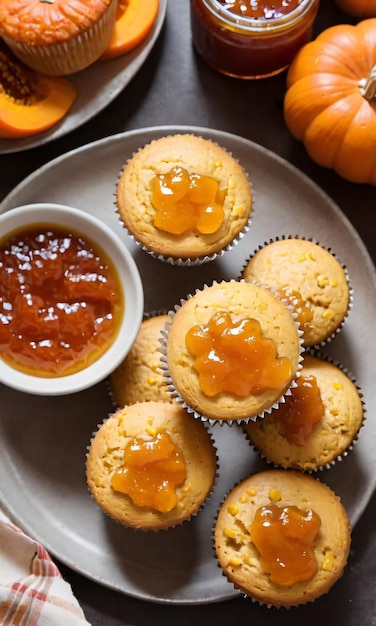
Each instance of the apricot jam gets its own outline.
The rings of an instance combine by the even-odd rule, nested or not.
[[[112,486],[114,490],[128,495],[138,507],[148,507],[161,512],[168,512],[176,506],[177,500],[175,488],[186,480],[186,468],[183,455],[174,444],[166,431],[162,429],[153,436],[145,437],[134,437],[128,444],[124,453],[124,464],[117,469],[112,477]]]
[[[240,397],[245,397],[251,394],[259,394],[269,389],[283,389],[292,376],[292,365],[288,357],[278,357],[276,341],[263,336],[259,322],[251,318],[246,318],[233,322],[229,313],[221,311],[214,314],[210,319],[207,325],[197,325],[191,328],[186,335],[186,343],[188,351],[195,357],[194,366],[199,376],[200,388],[205,395],[211,397],[224,392],[233,394]]]
[[[324,416],[324,405],[323,405],[315,376],[311,375],[301,375],[297,380],[297,387],[293,388],[291,396],[286,397],[286,403],[280,405],[277,411],[273,414],[273,418],[277,420],[283,424],[284,432],[285,437],[289,442],[298,446],[305,446],[308,442],[313,426]]]
[[[311,323],[313,319],[313,312],[308,302],[305,301],[297,290],[293,290],[288,287],[284,287],[280,289],[280,291],[284,300],[286,300],[288,304],[292,306],[293,309],[296,314],[296,320],[299,324],[300,328],[303,332],[307,332],[311,327]]]
[[[122,289],[116,269],[104,252],[82,234],[68,231],[62,226],[38,224],[31,227],[16,231],[0,243],[0,357],[15,369],[45,377],[63,376],[79,371],[93,362],[108,349],[119,330],[124,304]]]
[[[279,73],[288,67],[299,49],[312,38],[313,25],[319,8],[319,0],[233,0],[191,0],[191,28],[193,45],[201,57],[214,69],[227,75],[245,79],[254,79],[266,77]]]
[[[201,234],[213,234],[221,227],[224,217],[223,204],[226,191],[219,189],[218,182],[212,177],[195,174],[189,174],[185,168],[179,167],[174,167],[166,174],[156,176],[152,181],[152,203],[157,211],[154,221],[154,227],[174,235],[180,235],[188,231],[197,232]]]
[[[308,580],[314,576],[317,570],[317,562],[313,548],[313,543],[321,525],[320,517],[312,510],[302,510],[295,506],[279,507],[273,503],[257,509],[254,520],[250,528],[251,538],[259,552],[262,565],[272,582],[282,586],[291,586],[299,582]]]

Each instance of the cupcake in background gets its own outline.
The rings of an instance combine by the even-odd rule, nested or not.
[[[39,73],[54,76],[70,74],[83,70],[99,58],[110,42],[115,27],[117,0],[54,0],[35,2],[31,0],[8,0],[0,3],[0,36],[16,56],[27,65]]]
[[[212,491],[217,476],[217,453],[211,437],[205,425],[191,417],[179,404],[151,401],[138,403],[118,410],[103,423],[93,437],[88,450],[86,472],[88,486],[95,501],[107,515],[126,526],[145,531],[157,531],[170,528],[190,519],[197,514]]]
[[[160,367],[160,361],[161,355],[159,351],[160,345],[161,333],[169,319],[168,314],[162,314],[143,319],[139,332],[131,349],[124,361],[114,370],[109,379],[111,393],[116,404],[120,407],[138,402],[153,400],[155,401],[172,402],[172,397],[168,389],[167,384]]]
[[[346,511],[337,496],[328,486],[309,475],[293,470],[271,470],[255,474],[242,481],[228,494],[220,508],[215,525],[214,538],[217,559],[224,575],[235,588],[239,589],[254,601],[270,606],[287,608],[311,602],[326,593],[342,575],[347,562],[351,543],[350,523]]]
[[[270,463],[285,468],[293,468],[310,472],[330,467],[348,453],[357,439],[364,420],[364,409],[361,393],[350,375],[341,367],[323,358],[305,355],[297,385],[281,405],[262,421],[246,424],[245,430],[251,442]]]
[[[260,417],[277,406],[293,384],[300,368],[301,350],[299,330],[288,307],[269,290],[255,284],[232,280],[213,284],[200,290],[183,302],[176,310],[164,332],[165,339],[161,346],[163,367],[171,392],[196,418],[230,424]]]
[[[232,247],[248,230],[253,202],[251,185],[241,165],[229,152],[212,141],[192,134],[175,134],[156,139],[141,149],[125,164],[118,181],[116,191],[116,208],[120,218],[127,231],[144,250],[162,261],[180,265],[192,265],[210,261]]]
[[[305,347],[322,345],[333,337],[341,329],[348,314],[351,303],[351,291],[347,271],[330,251],[311,241],[301,238],[284,238],[274,240],[260,247],[245,264],[242,273],[242,278],[247,281],[257,281],[276,291],[294,307],[303,333],[303,343]]]

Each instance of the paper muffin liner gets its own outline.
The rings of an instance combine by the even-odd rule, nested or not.
[[[86,484],[87,492],[99,511],[105,516],[118,524],[119,526],[135,533],[152,533],[156,534],[168,531],[188,523],[198,516],[212,496],[218,480],[219,474],[219,460],[218,451],[212,434],[208,428],[204,425],[208,434],[216,459],[216,469],[214,479],[211,487],[203,501],[189,517],[178,520],[173,524],[159,528],[144,528],[140,527],[136,528],[125,524],[118,519],[102,509],[92,493],[87,481]],[[85,477],[87,477],[87,473],[86,466],[92,442],[102,426],[117,413],[120,409],[117,410],[108,414],[92,433],[89,443],[86,447],[85,462]],[[124,493],[124,497],[130,497],[125,494]],[[141,506],[139,511],[142,511]]]
[[[250,261],[256,254],[258,252],[270,244],[278,241],[291,240],[307,241],[316,245],[332,255],[340,265],[345,275],[349,293],[349,297],[347,309],[343,318],[339,325],[334,330],[331,335],[313,345],[305,346],[307,350],[312,349],[319,350],[331,342],[342,330],[353,306],[353,288],[350,279],[347,267],[343,261],[338,257],[331,247],[322,245],[319,241],[313,238],[295,234],[297,235],[280,235],[270,239],[261,244],[247,257],[242,266],[239,277],[241,279],[244,271]],[[274,287],[275,292],[278,294],[278,287]]]
[[[111,381],[111,375],[104,381],[105,383],[107,392],[110,399],[111,403],[115,410],[122,408],[122,404],[121,406],[116,399],[112,388]],[[155,310],[148,312],[144,312],[143,317],[143,321],[161,315],[168,315],[168,309],[164,309],[162,310]],[[120,363],[119,367],[122,365]],[[170,401],[172,401],[172,397],[171,399]]]
[[[252,439],[246,430],[244,430],[246,438],[251,448],[269,465],[274,468],[285,469],[291,469],[303,472],[307,474],[315,474],[324,470],[328,470],[349,455],[356,445],[367,418],[366,411],[366,407],[362,390],[355,376],[339,361],[319,351],[312,347],[305,350],[305,355],[314,357],[331,364],[338,368],[342,373],[346,375],[353,384],[358,394],[362,408],[362,420],[360,425],[352,440],[344,451],[338,454],[330,461],[326,463],[319,464],[314,468],[302,468],[301,466],[278,463],[270,459],[265,451],[263,452]]]
[[[39,73],[54,76],[71,74],[83,70],[99,58],[107,47],[111,39],[115,25],[117,2],[112,0],[111,4],[101,18],[86,31],[78,34],[70,39],[52,44],[36,46],[24,42],[18,41],[3,35],[4,41],[16,56],[28,66]]]
[[[248,233],[253,222],[255,209],[255,192],[248,173],[241,164],[234,156],[231,151],[221,146],[215,141],[211,139],[209,141],[227,152],[231,157],[235,159],[242,168],[244,174],[247,178],[251,188],[252,196],[252,202],[250,215],[246,223],[233,239],[227,245],[210,255],[194,256],[186,258],[158,253],[152,250],[135,236],[127,227],[122,218],[118,208],[115,194],[114,206],[115,212],[121,225],[129,237],[135,245],[139,246],[142,251],[161,262],[182,267],[199,266],[211,262],[220,257],[225,253],[231,251],[244,237]],[[132,153],[132,154],[126,161],[118,174],[117,183],[118,184],[124,169],[134,156],[144,149],[149,144],[145,144]],[[203,136],[199,134],[195,136],[205,139]],[[167,134],[166,137],[173,137],[173,134]],[[195,133],[188,133],[192,135]]]
[[[290,396],[293,388],[297,386],[296,380],[300,375],[300,371],[302,367],[303,355],[302,332],[296,319],[296,314],[291,306],[285,303],[287,307],[290,311],[298,334],[299,342],[299,360],[297,370],[287,390],[269,407],[257,414],[243,418],[227,420],[220,418],[213,418],[201,412],[189,405],[174,385],[169,371],[167,357],[167,343],[168,333],[174,316],[187,300],[191,298],[197,293],[202,291],[211,285],[204,284],[204,286],[195,290],[194,294],[189,294],[184,298],[169,311],[169,320],[166,324],[160,340],[161,364],[161,368],[171,394],[194,418],[208,423],[211,427],[217,424],[221,426],[226,425],[230,427],[234,425],[244,425],[252,421],[262,419],[280,406],[280,404],[285,402],[286,397]],[[252,282],[273,293],[273,290],[264,287],[255,281]],[[212,285],[218,284],[219,281],[214,281]]]

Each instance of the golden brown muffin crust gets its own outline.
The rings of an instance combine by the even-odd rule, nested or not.
[[[216,451],[209,433],[203,424],[197,421],[176,403],[172,404],[151,401],[136,404],[119,410],[103,423],[92,440],[87,458],[86,471],[88,485],[94,498],[104,512],[119,522],[136,529],[156,531],[174,526],[196,514],[210,493],[214,484],[217,468]],[[166,429],[173,443],[183,453],[187,473],[187,477],[183,484],[175,488],[178,499],[177,505],[170,512],[162,513],[151,508],[135,506],[130,497],[114,490],[111,485],[111,479],[115,470],[122,465],[125,447],[132,439],[153,429],[157,430],[162,428]]]
[[[189,134],[177,134],[156,139],[137,152],[124,167],[118,182],[116,192],[116,202],[119,215],[129,232],[152,252],[166,256],[186,258],[208,255],[220,251],[231,242],[246,225],[250,217],[252,206],[252,195],[250,183],[242,167],[231,154],[212,141],[201,137]],[[151,202],[152,191],[151,182],[157,175],[169,173],[176,166],[184,168],[191,174],[212,177],[218,181],[220,189],[226,189],[224,205],[225,217],[219,230],[213,234],[201,234],[189,231],[179,236],[170,234],[154,227],[154,219],[156,211]]]
[[[307,471],[314,471],[335,462],[351,445],[356,438],[363,422],[364,413],[361,397],[355,384],[344,371],[330,362],[307,355],[304,359],[300,376],[313,375],[316,379],[324,409],[324,415],[313,427],[307,445],[299,446],[289,442],[284,435],[283,423],[276,418],[277,410],[266,416],[264,420],[246,425],[245,430],[253,443],[267,459],[276,465],[288,468],[290,467]]]
[[[314,600],[319,596],[327,592],[342,574],[348,558],[351,539],[349,519],[344,508],[336,494],[325,484],[310,476],[297,471],[279,470],[270,470],[253,475],[236,486],[228,495],[221,506],[215,526],[215,547],[219,563],[230,582],[255,600],[272,606],[295,606]],[[314,541],[313,547],[317,562],[317,572],[310,580],[296,583],[289,587],[282,586],[272,582],[260,563],[258,551],[249,533],[257,508],[275,503],[279,507],[296,506],[304,511],[310,509],[320,516],[321,527]]]
[[[54,0],[50,2],[40,2],[40,0],[8,0],[0,3],[0,34],[20,42],[24,42],[35,46],[52,44],[70,39],[91,28],[109,8],[111,0],[59,0]]]
[[[183,304],[173,317],[168,332],[166,349],[168,370],[174,387],[189,406],[211,419],[228,421],[245,419],[257,415],[271,406],[284,394],[291,383],[299,367],[300,355],[300,345],[298,331],[290,311],[272,292],[257,285],[243,281],[232,280],[218,283],[197,292]],[[214,313],[223,310],[229,312],[234,322],[240,319],[249,318],[257,319],[260,323],[263,336],[273,340],[278,344],[278,357],[286,357],[292,362],[293,374],[288,384],[282,389],[269,389],[255,395],[239,397],[224,392],[212,398],[207,396],[201,391],[197,372],[194,368],[194,359],[186,347],[186,334],[194,325],[207,324]]]

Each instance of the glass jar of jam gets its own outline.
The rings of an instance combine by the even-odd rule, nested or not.
[[[288,67],[298,50],[312,38],[313,25],[318,11],[320,0],[191,0],[191,28],[193,45],[202,58],[214,69],[229,76],[246,79],[264,78],[281,72]]]

